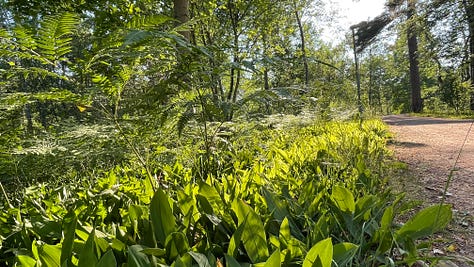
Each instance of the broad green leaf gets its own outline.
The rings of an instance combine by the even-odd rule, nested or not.
[[[376,231],[372,238],[373,242],[378,244],[377,251],[376,253],[381,254],[385,253],[392,248],[393,242],[392,226],[394,214],[393,206],[388,206],[385,210],[380,222],[380,228],[376,230]]]
[[[269,210],[273,215],[275,218],[279,220],[283,220],[286,216],[287,219],[290,215],[289,211],[287,210],[285,205],[272,193],[264,187],[262,189],[265,200]]]
[[[353,213],[355,210],[355,204],[354,197],[350,190],[344,187],[338,186],[333,186],[332,191],[331,198],[335,204],[342,212]]]
[[[159,187],[155,193],[150,205],[150,216],[154,231],[156,239],[164,245],[166,241],[168,235],[175,231],[176,225],[175,218],[169,203],[169,198]]]
[[[307,254],[303,262],[303,267],[331,267],[331,264],[333,256],[333,247],[332,242],[330,237],[319,242],[312,247]]]
[[[265,267],[277,267],[281,266],[280,250],[278,249],[272,254],[266,262],[264,266]]]
[[[54,237],[59,239],[62,237],[61,224],[60,222],[52,221],[47,220],[46,218],[37,216],[32,216],[34,217],[30,217],[31,223],[33,227],[33,231],[39,236],[45,236]]]
[[[17,255],[16,258],[17,261],[19,262],[20,266],[27,267],[34,267],[36,264],[36,260],[30,257],[31,256],[23,255]]]
[[[178,257],[171,266],[174,267],[190,267],[179,257]]]
[[[141,206],[137,205],[130,205],[128,210],[129,212],[130,221],[131,220],[137,220],[141,218],[143,214],[143,208]]]
[[[113,250],[108,250],[101,258],[98,263],[97,266],[98,267],[108,267],[117,266],[117,263],[114,255]]]
[[[359,220],[361,219],[365,221],[369,220],[369,219],[371,215],[371,211],[373,208],[377,203],[377,198],[372,195],[365,195],[357,200],[355,204],[355,211],[354,218],[355,220]]]
[[[208,259],[207,258],[204,254],[194,252],[190,251],[191,252],[188,252],[198,264],[199,267],[211,267],[211,266]]]
[[[74,211],[72,209],[63,219],[62,225],[64,238],[62,242],[61,256],[60,259],[61,264],[63,264],[67,261],[71,259],[73,247],[75,236],[75,230],[77,222],[77,219]]]
[[[199,213],[197,212],[192,212],[196,210],[197,210],[196,202],[195,198],[191,195],[186,194],[183,190],[179,190],[177,193],[178,200],[178,204],[183,214],[187,216],[185,223],[184,223],[187,228],[189,227],[191,222],[191,218],[195,220],[199,220]]]
[[[57,267],[55,266],[59,267],[60,265],[61,248],[59,246],[55,246],[47,244],[38,245],[38,243],[34,243],[34,245],[38,247],[37,248],[38,257],[41,263],[46,266]]]
[[[330,227],[332,223],[331,221],[332,217],[327,214],[321,214],[317,222],[313,226],[311,237],[312,239],[312,243],[315,243],[320,241],[324,239],[329,236],[331,231]]]
[[[233,257],[227,254],[225,254],[226,267],[241,267],[241,266],[237,260]]]
[[[436,232],[441,230],[448,225],[452,218],[452,211],[449,205],[443,204],[445,205],[437,205],[425,208],[419,212],[412,218],[403,225],[396,233],[397,237],[402,238],[409,238],[413,240],[429,236]]]
[[[38,260],[39,260],[39,254],[37,242],[35,239],[32,243],[32,253],[35,259]]]
[[[229,244],[227,253],[232,256],[235,257],[239,256],[238,255],[238,248],[240,245],[241,240],[242,242],[242,234],[244,230],[245,225],[245,221],[239,225],[234,233],[231,238]]]
[[[115,237],[112,241],[111,247],[115,250],[120,251],[124,251],[126,247],[126,246],[123,242],[116,238]]]
[[[265,200],[269,210],[273,215],[273,217],[280,221],[284,220],[286,217],[287,219],[294,236],[299,239],[302,240],[305,238],[299,229],[295,224],[291,218],[291,216],[285,204],[280,201],[276,195],[272,193],[264,187],[262,189]]]
[[[101,255],[101,253],[107,251],[110,245],[107,239],[103,237],[99,237],[98,235],[98,231],[96,231],[96,236],[94,241],[96,245],[97,253],[97,255]]]
[[[267,246],[265,229],[259,217],[252,208],[241,200],[235,200],[232,204],[232,208],[236,215],[240,224],[245,222],[242,234],[242,241],[247,252],[249,257],[253,263],[263,262],[268,258],[269,254]]]
[[[147,255],[152,255],[157,257],[161,257],[165,255],[166,255],[166,250],[159,248],[146,248],[141,251],[141,252]]]
[[[234,222],[232,218],[229,213],[225,212],[224,213],[225,207],[225,205],[221,197],[216,189],[216,188],[211,186],[206,183],[201,183],[199,186],[199,195],[207,199],[212,209],[214,214],[220,214],[228,224],[233,225],[234,225]]]
[[[337,266],[347,266],[352,260],[356,252],[357,252],[358,246],[352,243],[344,242],[334,245],[333,250],[333,259],[337,264]]]
[[[78,267],[95,267],[98,261],[94,251],[95,247],[94,241],[95,239],[95,230],[92,230],[84,246],[81,251],[79,258]]]
[[[133,245],[128,247],[128,252],[127,267],[146,267],[151,266],[151,264],[149,260],[147,255],[141,252],[144,248],[143,246],[139,245]]]
[[[184,254],[190,250],[186,236],[181,232],[175,232],[168,235],[166,242],[165,243],[165,244],[167,256],[169,259],[173,259]]]
[[[392,225],[394,215],[394,211],[393,206],[389,206],[385,210],[381,220],[381,225],[380,230],[382,230],[386,231],[390,229]]]
[[[291,238],[291,235],[289,223],[287,218],[285,217],[282,222],[281,226],[280,227],[279,235],[280,243],[283,242],[285,246],[286,249],[287,245]]]

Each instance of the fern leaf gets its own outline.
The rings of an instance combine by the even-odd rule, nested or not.
[[[152,34],[151,33],[147,31],[138,30],[134,30],[127,34],[127,35],[125,38],[123,45],[124,46],[136,46],[141,44],[145,42],[151,38],[152,36]]]
[[[185,111],[182,113],[180,115],[176,125],[178,132],[179,135],[181,135],[184,129],[184,128],[188,123],[190,121],[194,118],[196,114],[194,104],[194,102],[190,101],[192,102],[188,102],[185,107]]]
[[[115,95],[116,93],[116,89],[113,84],[111,80],[107,77],[103,75],[99,74],[94,74],[96,75],[93,75],[92,81],[97,85],[104,91],[110,94],[111,95]]]
[[[21,50],[25,50],[32,49],[32,50],[36,49],[37,44],[33,37],[33,34],[27,29],[21,26],[18,26],[13,29],[14,35],[15,33],[15,38]]]
[[[72,47],[71,44],[72,40],[71,36],[74,32],[78,23],[78,16],[72,13],[62,13],[58,15],[46,17],[41,24],[40,30],[38,32],[37,42],[40,49],[41,54],[53,62],[62,59],[68,53],[72,51]]]
[[[174,19],[170,17],[162,15],[152,15],[150,16],[138,16],[133,18],[126,26],[130,29],[147,29],[162,25],[168,22],[173,21],[174,21]]]

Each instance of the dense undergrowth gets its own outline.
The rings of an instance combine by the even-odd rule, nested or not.
[[[430,207],[423,210],[403,224],[397,224],[396,217],[407,210],[399,196],[393,195],[386,186],[386,167],[384,163],[388,155],[385,145],[388,135],[387,129],[380,121],[370,120],[363,122],[332,122],[301,126],[246,127],[242,124],[228,124],[204,143],[190,141],[180,150],[176,150],[175,164],[151,163],[156,174],[152,180],[132,166],[120,165],[109,171],[97,172],[93,179],[83,179],[60,185],[54,183],[40,184],[24,189],[22,194],[6,200],[0,214],[0,265],[15,266],[291,266],[383,266],[410,265],[423,258],[423,250],[430,244],[417,241],[443,228],[451,219],[451,210],[447,205]],[[156,183],[156,191],[150,183]]]

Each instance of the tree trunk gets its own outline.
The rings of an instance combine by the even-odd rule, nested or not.
[[[229,86],[227,94],[227,101],[234,103],[236,102],[238,92],[240,84],[241,72],[240,68],[234,66],[240,64],[239,35],[239,29],[238,31],[240,17],[239,12],[234,6],[234,2],[229,0],[227,3],[227,6],[230,17],[233,37],[232,50],[232,65],[230,69],[230,77]],[[233,109],[232,107],[227,117],[227,120],[231,121],[233,117]]]
[[[296,8],[296,4],[295,7],[295,15],[297,22],[297,23],[299,30],[301,43],[302,57],[304,67],[305,77],[305,86],[308,87],[309,85],[309,71],[307,57],[306,55],[305,42],[304,30],[302,24],[300,16]]]
[[[468,57],[469,63],[469,75],[471,87],[471,90],[474,90],[474,0],[463,0],[463,3],[465,10],[467,18],[469,33],[469,59]],[[474,92],[471,92],[470,101],[470,109],[474,111]]]
[[[407,0],[408,11],[407,12],[408,25],[407,32],[409,57],[410,71],[411,98],[411,106],[412,112],[419,113],[423,111],[423,105],[421,97],[421,86],[419,70],[418,51],[418,44],[417,40],[415,23],[413,21],[416,11],[416,0]]]
[[[174,0],[174,18],[178,20],[179,24],[183,24],[188,22],[190,18],[189,9],[189,0]],[[185,39],[189,41],[190,39],[190,31],[181,31],[180,33]]]
[[[30,104],[26,104],[25,107],[25,117],[27,122],[26,133],[28,134],[32,134],[33,132],[33,122],[32,117],[31,108]]]
[[[360,73],[359,64],[358,59],[356,45],[355,40],[355,30],[356,29],[352,28],[353,48],[354,57],[355,69],[356,78],[357,90],[357,103],[359,114],[360,115],[362,115],[363,109],[361,98],[361,92]]]
[[[231,21],[232,32],[233,36],[232,51],[232,64],[230,72],[229,90],[227,94],[227,101],[234,101],[235,96],[236,97],[240,79],[240,69],[233,66],[240,64],[239,52],[240,54],[239,47],[239,34],[238,29],[239,17],[238,10],[234,9],[234,4],[230,1],[228,1],[227,8],[228,8]]]
[[[269,90],[270,89],[269,82],[268,72],[267,63],[264,64],[263,74],[264,84],[264,88],[265,90]],[[264,57],[267,57],[268,53],[268,46],[266,34],[264,31],[262,34],[263,49],[263,53]],[[263,61],[266,62],[266,61],[267,60]]]

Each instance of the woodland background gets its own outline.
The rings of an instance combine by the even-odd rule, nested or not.
[[[150,1],[146,0],[52,1],[1,0],[0,8],[0,177],[5,205],[0,261],[7,263],[77,265],[114,259],[132,266],[131,259],[140,259],[136,266],[166,264],[216,263],[262,263],[281,258],[281,264],[317,266],[314,261],[328,267],[335,258],[344,263],[412,263],[419,259],[419,250],[412,241],[441,228],[449,221],[449,209],[441,204],[437,209],[442,215],[439,224],[421,226],[421,233],[411,235],[435,210],[428,210],[406,227],[398,227],[394,223],[398,200],[385,191],[385,142],[389,135],[381,122],[361,119],[383,114],[427,111],[470,115],[474,105],[474,4],[472,0],[426,0],[388,1],[386,11],[374,20],[358,24],[346,31],[342,42],[334,43],[323,40],[320,26],[331,22],[331,14],[325,14],[322,1],[306,0]],[[249,236],[261,236],[261,243],[250,245]],[[352,119],[359,119],[360,123],[338,122]],[[360,78],[360,91],[356,85],[356,72]],[[300,186],[307,186],[308,191],[299,192]],[[146,240],[150,230],[154,240]],[[340,253],[332,253],[333,243]],[[247,220],[259,226],[251,228]],[[91,250],[95,258],[86,257]],[[243,244],[233,242],[241,237]]]

